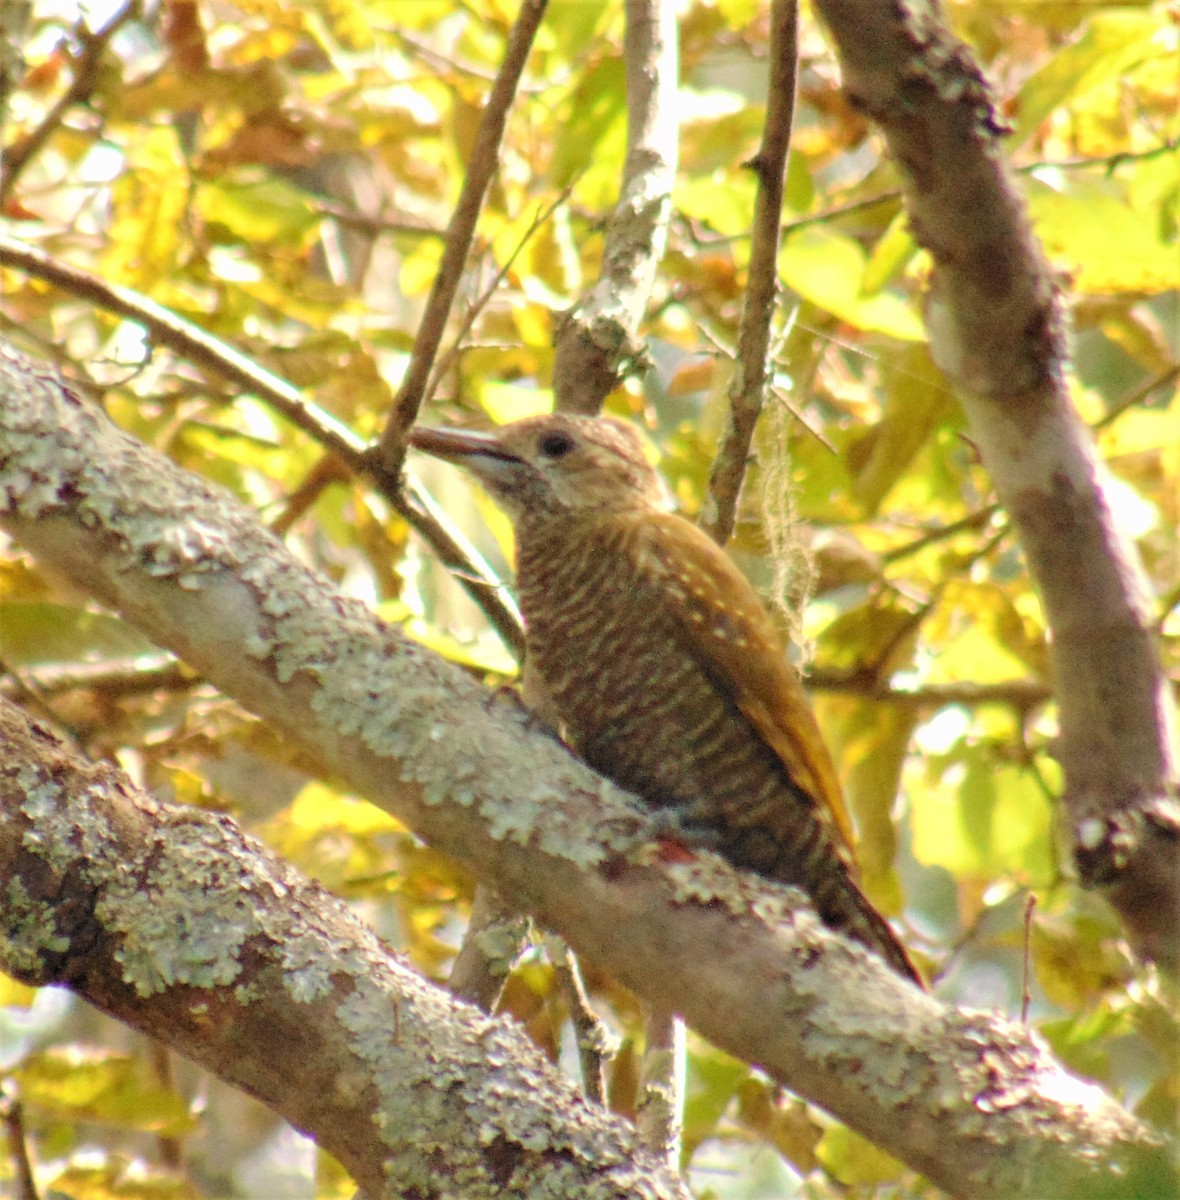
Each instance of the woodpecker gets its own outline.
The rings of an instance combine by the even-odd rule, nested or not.
[[[514,522],[519,603],[526,627],[526,653],[571,746],[596,770],[641,799],[694,843],[708,845],[734,865],[804,890],[825,922],[881,955],[897,972],[921,986],[921,978],[894,932],[857,886],[850,823],[834,767],[802,687],[786,658],[785,647],[755,591],[722,549],[690,521],[666,511],[663,488],[635,430],[620,421],[560,414],[520,420],[490,433],[418,427],[409,436],[412,447],[467,468]]]

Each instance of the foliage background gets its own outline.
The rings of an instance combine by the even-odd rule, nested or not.
[[[939,991],[954,1002],[1021,1013],[1027,940],[1029,1017],[1069,1067],[1101,1082],[1147,1119],[1170,1126],[1180,1094],[1177,1022],[1155,975],[1132,962],[1109,910],[1073,885],[1054,830],[1057,770],[1043,618],[1016,546],[924,340],[920,307],[925,264],[906,227],[894,172],[862,118],[846,105],[823,33],[805,11],[802,70],[780,263],[785,321],[776,359],[782,403],[764,418],[733,551],[793,627],[858,821],[867,889],[937,973]],[[23,43],[27,69],[9,105],[1,212],[10,235],[176,310],[283,376],[363,436],[378,432],[406,360],[513,6],[496,0],[321,0],[127,8],[36,0]],[[1111,472],[1111,496],[1155,582],[1162,649],[1176,675],[1180,634],[1180,402],[1177,398],[1176,16],[1167,4],[957,2],[947,13],[985,65],[1013,129],[1007,141],[1040,236],[1073,300],[1075,397]],[[446,978],[474,883],[380,812],[339,791],[235,705],[169,667],[139,635],[6,546],[0,559],[0,650],[9,688],[162,795],[232,812],[300,867],[348,899],[426,974]],[[0,268],[0,327],[96,386],[110,415],[130,432],[246,499],[309,563],[495,685],[510,678],[514,663],[476,609],[387,506],[261,403],[147,341],[141,328],[21,272]],[[621,3],[552,0],[519,95],[427,420],[510,419],[549,407],[553,321],[597,276],[604,216],[616,200],[625,137]],[[338,1171],[267,1114],[57,992],[34,995],[0,979],[0,1070],[20,1092],[43,1179],[65,1195],[347,1195]],[[645,331],[653,366],[607,406],[641,424],[683,511],[696,512],[719,432],[746,261],[755,179],[741,164],[756,151],[763,112],[767,12],[760,0],[686,0],[680,7],[682,148],[671,237]],[[923,1194],[922,1185],[879,1152],[701,1043],[692,1043],[685,1156],[694,1187],[723,1197]],[[543,942],[537,941],[511,980],[504,1002],[544,1048],[574,1068],[568,1026]],[[511,553],[503,518],[445,466],[413,463],[434,496],[502,567]],[[596,1002],[622,1040],[613,1090],[626,1111],[641,1035],[635,1001],[590,971]]]

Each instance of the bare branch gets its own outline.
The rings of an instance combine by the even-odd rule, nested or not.
[[[10,196],[20,175],[59,127],[70,109],[88,101],[99,81],[102,58],[110,41],[127,22],[141,13],[141,0],[127,0],[96,33],[90,33],[81,20],[73,29],[79,48],[71,61],[73,77],[69,86],[36,129],[0,154],[0,212]],[[0,106],[0,118],[4,107]],[[0,119],[0,131],[4,123]]]
[[[1013,519],[1045,605],[1061,724],[1060,755],[1066,774],[1065,800],[1081,879],[1109,894],[1140,952],[1180,971],[1180,802],[1176,797],[1179,752],[1176,717],[1155,644],[1149,588],[1132,542],[1116,527],[1104,489],[1104,471],[1086,427],[1070,402],[1064,375],[1066,346],[1060,301],[998,141],[1002,130],[977,63],[930,6],[918,9],[883,0],[817,0],[817,8],[834,35],[851,101],[879,125],[900,171],[914,235],[935,259],[927,317],[933,356],[954,383],[998,496]]]
[[[548,0],[522,0],[521,9],[508,36],[504,59],[481,117],[459,200],[448,227],[444,252],[429,296],[405,376],[380,440],[379,459],[386,474],[396,479],[404,462],[406,436],[425,398],[431,371],[466,263],[484,200],[499,162],[501,146],[508,115]]]
[[[1141,1194],[1166,1194],[1175,1183],[1151,1133],[1098,1088],[1068,1075],[1028,1033],[996,1016],[955,1010],[910,986],[873,955],[820,926],[801,893],[740,873],[705,851],[692,863],[666,864],[652,846],[636,855],[636,835],[647,823],[642,808],[537,729],[518,705],[496,700],[462,671],[393,631],[296,560],[232,498],[135,442],[78,399],[51,373],[7,352],[0,359],[0,525],[45,564],[82,584],[365,795],[566,939],[578,952],[658,1008],[678,1012],[703,1036],[831,1112],[957,1196],[1008,1200],[1089,1195],[1117,1180],[1157,1173]],[[191,1020],[185,988],[170,988],[165,999]]]
[[[20,678],[0,678],[0,695],[13,699],[19,697],[27,686],[36,694],[45,697],[82,689],[93,689],[111,695],[129,695],[160,691],[180,691],[201,682],[170,656],[160,655],[152,659],[114,660],[61,664],[47,664],[23,670]]]
[[[729,408],[725,431],[709,478],[708,492],[700,518],[701,527],[722,545],[732,533],[755,427],[769,390],[771,329],[778,299],[778,256],[784,187],[795,102],[798,49],[798,0],[772,0],[766,121],[759,150],[749,164],[758,180],[748,277],[738,334],[737,352],[728,394]]]
[[[684,1024],[670,1010],[655,1010],[648,1013],[645,1022],[645,1044],[636,1110],[636,1125],[643,1143],[674,1168],[679,1162],[683,1144],[683,1132],[686,1058],[687,1054]]]
[[[554,388],[557,410],[592,415],[598,413],[606,397],[644,354],[634,338],[649,299],[658,265],[663,255],[671,209],[671,194],[677,159],[676,93],[678,81],[677,29],[674,6],[666,0],[625,0],[626,27],[624,42],[628,121],[628,148],[618,204],[608,220],[600,277],[587,296],[559,319],[555,337]]]
[[[474,325],[477,317],[497,292],[501,283],[511,270],[518,256],[532,238],[558,208],[568,200],[571,189],[567,187],[548,205],[538,210],[530,224],[481,294],[465,313],[452,345],[447,354],[442,357],[435,368],[426,391],[427,395],[433,395],[439,383],[464,348],[464,340]]]
[[[446,231],[424,223],[394,218],[385,218],[379,214],[369,215],[336,200],[318,200],[313,203],[314,210],[324,218],[333,220],[344,226],[375,236],[384,233],[389,233],[426,239],[446,240]]]
[[[1053,693],[1048,683],[1033,679],[1015,679],[998,683],[982,684],[968,681],[940,684],[927,684],[912,688],[899,687],[868,673],[849,675],[813,669],[807,672],[806,683],[808,690],[846,694],[929,710],[951,705],[975,707],[988,704],[1006,705],[1024,711],[1053,699]]]
[[[4,1126],[14,1186],[14,1200],[38,1200],[38,1194],[29,1151],[27,1132],[23,1114],[23,1107],[15,1091],[15,1084],[9,1080],[0,1085],[0,1122]]]

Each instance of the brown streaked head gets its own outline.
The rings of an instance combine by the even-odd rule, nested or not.
[[[451,429],[414,428],[410,433],[410,446],[469,469],[515,522],[526,512],[559,514],[587,513],[644,507],[665,508],[663,487],[656,472],[648,462],[637,433],[622,421],[558,414],[523,419],[488,433]]]

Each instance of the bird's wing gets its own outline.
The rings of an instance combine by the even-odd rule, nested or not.
[[[685,519],[667,513],[647,513],[642,540],[648,561],[661,577],[660,582],[679,601],[674,606],[677,637],[719,689],[725,693],[781,761],[793,783],[816,803],[817,812],[830,812],[836,835],[851,850],[853,839],[851,823],[832,761],[801,683],[786,659],[784,647],[752,586],[723,551],[709,537]]]

